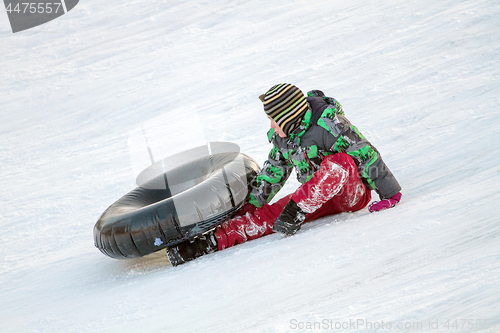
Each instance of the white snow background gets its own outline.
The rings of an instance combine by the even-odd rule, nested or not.
[[[309,331],[306,326],[315,322],[346,323],[363,319],[380,325],[349,327],[342,331],[386,331],[379,323],[422,323],[423,331],[500,331],[500,324],[481,329],[484,320],[500,321],[500,9],[496,0],[348,1],[263,0],[160,1],[82,0],[72,11],[57,20],[13,35],[4,9],[0,15],[0,332],[284,332]],[[119,260],[108,258],[94,247],[92,233],[95,222],[109,205],[135,187],[129,144],[130,133],[147,123],[165,127],[161,137],[174,149],[190,145],[196,139],[233,142],[262,165],[270,148],[265,136],[270,125],[257,97],[278,82],[294,83],[304,91],[320,89],[341,102],[348,118],[378,149],[402,186],[403,199],[396,208],[374,214],[363,211],[324,218],[309,224],[293,237],[284,238],[275,234],[216,253],[175,268],[169,265],[164,251],[139,259]],[[293,178],[279,195],[292,192],[298,183]],[[458,326],[447,330],[443,325],[458,319]],[[439,329],[429,329],[429,322],[439,322]]]

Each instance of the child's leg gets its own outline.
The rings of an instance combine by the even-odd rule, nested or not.
[[[253,213],[246,213],[245,215],[236,217],[224,223],[216,229],[216,234],[219,250],[257,238],[272,233],[272,227],[275,221],[282,211],[284,207],[290,199],[291,195],[285,197],[272,204],[265,205],[261,208],[257,208]]]

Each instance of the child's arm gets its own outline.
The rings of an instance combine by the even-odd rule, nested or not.
[[[259,175],[257,176],[255,184],[250,196],[250,203],[257,207],[261,207],[265,204],[269,203],[276,194],[283,186],[286,181],[289,177],[292,170],[291,164],[284,157],[273,143],[273,147],[270,152],[267,159],[264,163]],[[271,129],[268,135],[270,141],[273,142],[274,131]]]
[[[330,151],[336,153],[340,152],[345,153],[352,157],[357,162],[359,174],[368,188],[376,191],[379,195],[381,199],[388,199],[400,192],[401,188],[398,182],[382,159],[377,149],[361,134],[357,128],[350,123],[348,119],[343,116],[343,112],[341,106],[332,105],[324,111],[317,124],[326,130],[324,137],[324,141],[325,147],[330,147]]]

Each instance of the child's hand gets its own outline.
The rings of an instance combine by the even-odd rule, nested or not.
[[[400,201],[402,194],[399,192],[391,198],[382,200],[380,201],[373,202],[368,208],[371,213],[376,212],[387,209],[393,207]]]

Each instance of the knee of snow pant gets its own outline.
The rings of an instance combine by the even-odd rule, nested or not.
[[[333,191],[323,197],[316,195],[321,199],[330,198],[317,204],[317,208],[311,213],[306,215],[306,222],[320,217],[345,212],[350,212],[357,211],[365,207],[371,201],[371,191],[366,188],[359,175],[356,164],[349,155],[342,153],[327,156],[323,162],[320,170],[324,168],[328,174],[331,169],[333,174],[337,173],[337,176],[331,177],[327,177],[326,180],[337,182],[333,184],[327,184],[323,191]],[[314,179],[315,174],[310,181]],[[325,160],[327,162],[324,167]],[[335,164],[338,166],[331,166]]]
[[[340,153],[338,154],[330,155],[325,158],[321,164],[320,169],[316,171],[309,181],[303,184],[293,193],[292,198],[302,210],[308,213],[312,213],[318,209],[324,204],[341,191],[344,186],[353,172],[353,169],[350,162],[354,163],[348,155]]]
[[[245,241],[255,239],[272,233],[272,227],[277,218],[281,213],[284,207],[290,199],[290,195],[287,196],[272,204],[265,205],[260,208],[258,208],[252,213],[246,213],[245,215],[233,218],[219,226],[216,231],[216,235],[218,244],[218,249],[221,250],[245,242]]]

